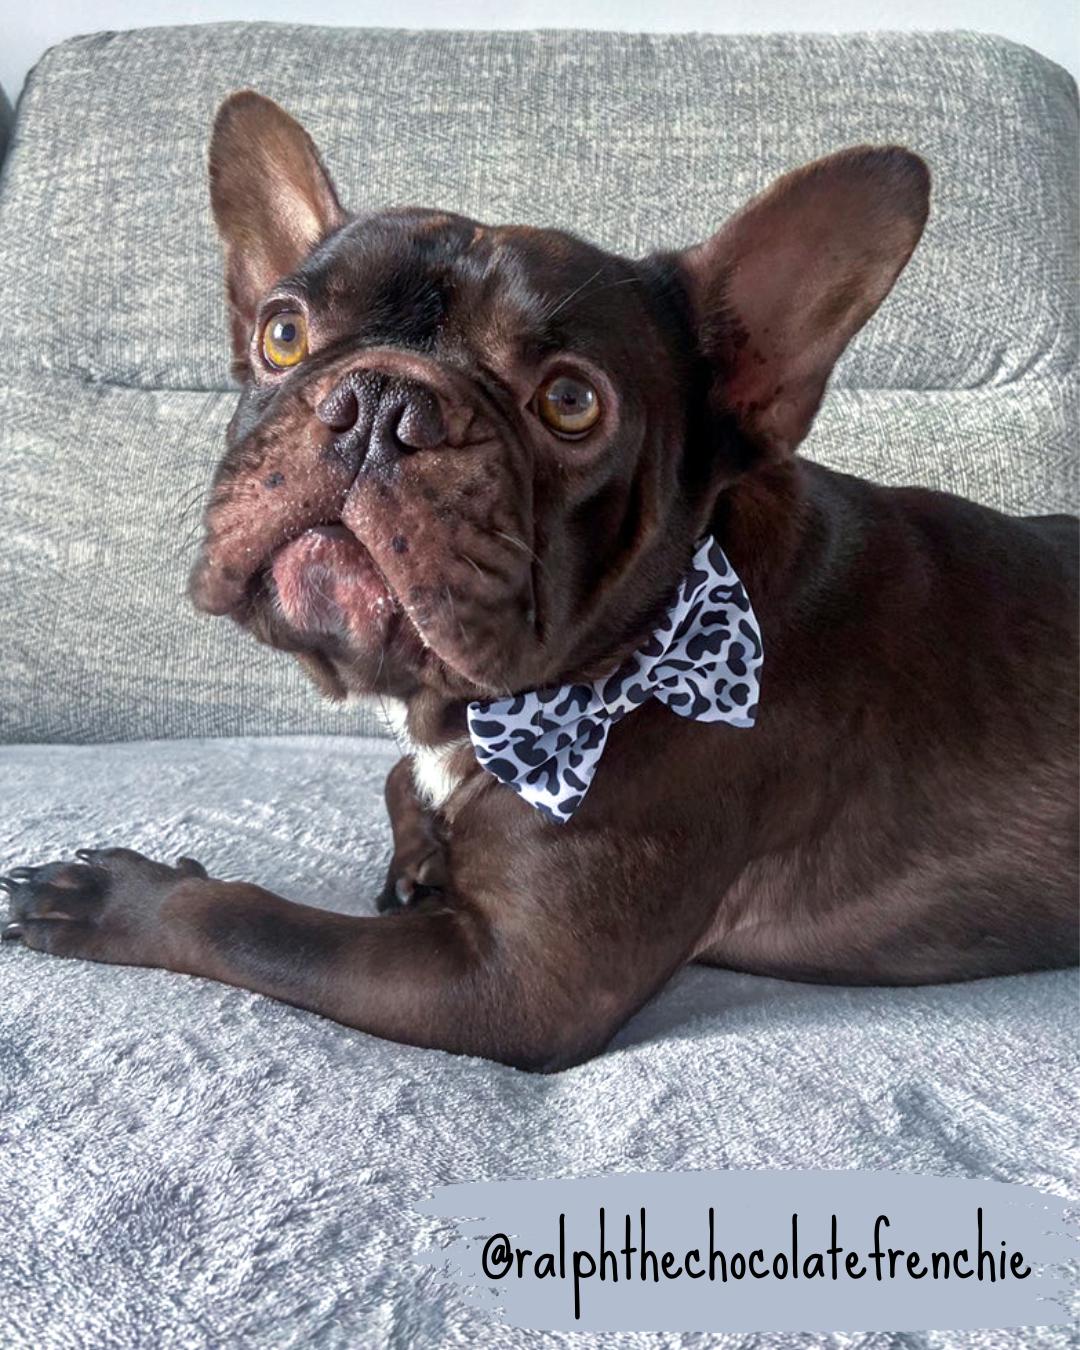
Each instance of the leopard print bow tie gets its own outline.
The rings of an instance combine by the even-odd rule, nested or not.
[[[582,802],[598,766],[611,726],[650,698],[657,698],[680,717],[750,728],[756,718],[762,646],[759,626],[740,580],[716,540],[708,537],[699,547],[662,624],[645,645],[610,676],[590,684],[550,685],[509,698],[469,704],[468,729],[479,764],[554,822],[567,823]]]

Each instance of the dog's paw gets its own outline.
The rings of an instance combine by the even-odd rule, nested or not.
[[[9,914],[1,935],[6,940],[18,940],[30,948],[55,955],[142,965],[166,965],[166,926],[161,909],[180,883],[208,876],[203,866],[190,858],[181,858],[175,867],[157,863],[130,849],[78,849],[75,862],[59,861],[40,866],[19,868],[0,878],[0,889],[9,892]]]
[[[380,913],[395,912],[404,909],[416,909],[419,905],[442,901],[446,882],[444,857],[440,851],[419,858],[407,859],[397,856],[391,861],[382,892],[376,901],[376,908]]]

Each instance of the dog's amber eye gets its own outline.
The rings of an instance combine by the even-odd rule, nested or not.
[[[540,387],[536,396],[536,406],[540,418],[558,435],[571,438],[582,436],[596,424],[600,415],[600,404],[596,390],[584,380],[564,374],[553,378]]]
[[[271,316],[265,324],[262,336],[262,352],[267,362],[275,368],[284,369],[297,365],[307,355],[307,334],[305,317],[298,311],[281,311]]]

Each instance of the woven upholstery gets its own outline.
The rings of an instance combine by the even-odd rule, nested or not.
[[[0,737],[9,741],[378,729],[369,711],[323,706],[292,665],[221,623],[195,619],[183,595],[200,502],[229,411],[227,354],[221,269],[205,191],[205,142],[214,108],[228,90],[250,84],[278,98],[304,121],[324,150],[344,200],[356,209],[412,200],[499,220],[566,225],[613,248],[635,253],[696,240],[782,170],[854,141],[902,141],[926,156],[936,176],[932,215],[922,246],[882,310],[844,357],[806,454],[883,481],[944,486],[1011,511],[1050,511],[1074,504],[1077,204],[1075,87],[1064,72],[1026,49],[982,35],[739,37],[544,33],[423,33],[225,25],[87,36],[53,49],[29,78],[0,195],[0,279],[8,338],[0,350],[0,484],[9,524],[0,541],[0,616],[7,644],[0,670]]]

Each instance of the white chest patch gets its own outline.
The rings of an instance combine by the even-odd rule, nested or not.
[[[463,773],[452,769],[452,759],[463,745],[467,743],[467,738],[461,738],[442,746],[436,747],[416,747],[413,752],[413,775],[418,794],[423,802],[434,810],[440,809],[463,779]]]
[[[403,754],[413,756],[413,776],[418,796],[431,810],[440,810],[462,780],[463,773],[452,770],[451,765],[455,755],[469,741],[466,736],[436,747],[420,746],[413,742],[408,730],[406,704],[396,699],[385,698],[382,702],[396,740]]]

